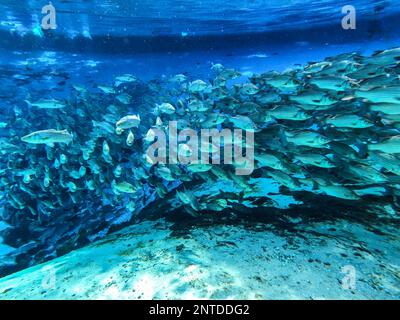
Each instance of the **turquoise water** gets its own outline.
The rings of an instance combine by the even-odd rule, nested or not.
[[[356,29],[343,30],[342,23],[344,1],[84,1],[54,1],[57,29],[44,30],[41,25],[43,1],[17,2],[0,0],[0,94],[2,105],[0,113],[0,277],[64,255],[91,244],[126,227],[155,219],[165,219],[176,226],[170,228],[181,237],[189,226],[233,225],[238,228],[254,223],[269,226],[279,235],[299,225],[310,233],[315,223],[338,224],[341,232],[347,223],[354,232],[354,241],[359,241],[354,223],[360,223],[366,230],[383,228],[393,244],[392,231],[398,224],[398,208],[400,160],[398,155],[399,119],[396,107],[400,105],[399,60],[399,45],[399,10],[395,1],[352,1],[356,14]],[[188,127],[200,134],[202,129],[240,129],[254,132],[256,157],[250,175],[240,176],[234,174],[237,164],[222,163],[203,168],[183,164],[151,165],[145,159],[150,128],[171,128],[171,121],[177,121],[179,129]],[[30,134],[50,129],[65,131],[60,141],[46,141],[44,137],[25,138]],[[127,115],[139,117],[141,123],[122,128],[118,123]],[[360,297],[373,299],[375,292],[366,289]],[[376,293],[379,298],[398,297],[396,289],[387,296]],[[389,285],[398,288],[398,277],[392,276]],[[194,89],[193,84],[200,80],[204,88]],[[277,85],[273,80],[286,78],[283,84]],[[398,260],[390,271],[398,273]],[[250,244],[254,235],[245,235]],[[205,110],[195,109],[199,102]],[[306,132],[312,136],[295,136]]]

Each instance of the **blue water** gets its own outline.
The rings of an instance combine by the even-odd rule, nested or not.
[[[124,0],[110,1],[75,1],[52,1],[58,12],[57,20],[59,27],[57,34],[69,38],[81,36],[88,37],[122,37],[143,36],[148,37],[161,35],[166,36],[191,36],[232,35],[300,30],[314,29],[334,24],[342,18],[341,8],[350,2],[340,0],[336,1],[330,0],[317,1],[313,0],[292,0],[284,1],[276,0],[264,1],[260,0],[248,1],[233,0],[229,1],[221,0],[195,1],[191,0],[129,1]],[[32,1],[18,2],[10,0],[3,0],[0,5],[1,12],[2,30],[27,35],[40,24],[41,17],[40,10],[47,1]],[[361,25],[375,20],[380,27],[390,29],[393,23],[385,20],[398,14],[400,10],[395,1],[387,1],[357,0],[350,3],[358,10]]]
[[[321,60],[328,56],[344,52],[357,51],[367,55],[375,50],[398,46],[399,9],[395,1],[352,1],[357,13],[357,30],[343,30],[341,26],[342,6],[349,4],[345,1],[241,1],[120,1],[52,1],[56,9],[57,30],[42,30],[40,26],[42,17],[41,8],[47,3],[43,1],[30,1],[26,2],[4,1],[0,3],[0,60],[20,64],[24,61],[37,59],[40,63],[52,65],[67,65],[68,70],[82,67],[80,73],[95,73],[106,81],[120,72],[131,72],[146,80],[164,75],[189,72],[196,76],[209,74],[211,63],[222,63],[242,71],[259,72],[267,70],[284,70],[298,64]]]
[[[57,30],[41,30],[41,7],[49,3],[43,0],[16,1],[12,0],[0,0],[0,93],[2,106],[0,120],[12,118],[10,114],[28,112],[24,99],[37,100],[43,98],[68,99],[76,96],[72,85],[80,85],[95,93],[98,85],[111,86],[116,76],[128,73],[137,76],[141,81],[164,80],[176,74],[184,74],[191,79],[203,79],[209,82],[214,76],[210,66],[218,63],[241,72],[245,81],[253,75],[273,70],[281,72],[344,53],[357,52],[365,56],[375,52],[400,46],[400,8],[397,1],[385,0],[359,0],[351,2],[357,13],[357,26],[355,30],[342,30],[341,21],[344,15],[341,10],[349,1],[335,0],[314,1],[310,0],[273,0],[269,1],[223,0],[196,1],[192,0],[153,0],[133,1],[123,0],[51,1],[56,10]],[[7,229],[3,222],[0,226],[0,265],[7,265],[0,272],[1,276],[40,262],[23,256],[19,262],[8,267],[5,255],[17,248],[2,243],[2,232]],[[96,230],[97,234],[88,232],[89,239],[99,239],[110,230]],[[29,237],[22,233],[17,245],[29,244]],[[76,248],[72,246],[51,254],[52,258]],[[0,137],[7,137],[8,132],[0,128]],[[77,243],[76,247],[84,245],[88,242]],[[8,164],[2,163],[1,170]],[[107,216],[107,222],[113,219]]]

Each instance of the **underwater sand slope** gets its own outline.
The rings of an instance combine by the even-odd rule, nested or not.
[[[176,234],[171,225],[163,220],[143,222],[120,231],[84,248],[72,252],[64,256],[0,279],[0,299],[400,299],[400,244],[396,228],[379,226],[369,227],[343,221],[328,223],[298,224],[290,231],[259,223],[244,225],[217,225],[191,228]],[[350,267],[355,269],[355,287],[346,288],[341,285],[346,274],[341,269]],[[375,234],[374,229],[381,231]]]

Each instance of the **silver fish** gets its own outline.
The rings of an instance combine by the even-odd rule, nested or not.
[[[73,139],[73,137],[71,133],[70,133],[66,130],[61,130],[49,129],[47,130],[43,130],[34,132],[27,135],[21,138],[21,140],[27,143],[36,144],[43,144],[64,143],[70,143]]]

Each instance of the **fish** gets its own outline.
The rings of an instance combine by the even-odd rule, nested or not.
[[[295,90],[301,86],[301,82],[297,79],[291,74],[284,74],[276,73],[269,76],[262,77],[265,83],[269,85],[282,91],[289,90]]]
[[[194,93],[199,93],[205,91],[208,86],[207,83],[202,80],[199,79],[189,83],[189,84],[188,88],[189,92]]]
[[[177,180],[173,177],[171,170],[169,169],[165,166],[160,166],[162,167],[159,167],[155,170],[158,175],[167,181],[173,181]]]
[[[79,175],[80,177],[84,177],[87,171],[86,167],[82,166],[80,166],[78,173],[79,171]]]
[[[381,196],[385,196],[388,192],[388,191],[385,187],[379,186],[374,186],[376,187],[371,187],[360,189],[354,189],[353,191],[356,195],[360,197],[367,196],[376,196],[380,197]]]
[[[92,191],[96,190],[96,185],[94,181],[95,180],[89,180],[85,182],[85,184],[88,189],[88,190]]]
[[[384,74],[380,74],[372,77],[368,77],[361,80],[356,83],[356,88],[357,86],[360,90],[365,91],[371,90],[380,87],[385,86],[398,85],[400,84],[400,80],[399,76],[385,73]]]
[[[125,130],[133,128],[137,128],[140,124],[141,120],[139,115],[128,115],[121,118],[121,119],[116,122],[116,127],[121,129]]]
[[[206,172],[212,169],[212,165],[208,164],[191,164],[187,166],[187,168],[190,172],[197,173],[202,172]]]
[[[257,126],[255,124],[250,118],[245,116],[238,115],[236,116],[232,116],[228,117],[228,121],[232,123],[235,127],[245,130],[249,131],[250,130],[257,130]]]
[[[154,129],[150,128],[147,132],[145,136],[143,138],[144,141],[148,143],[150,143],[154,141],[157,136],[157,135]]]
[[[118,165],[114,168],[113,173],[116,178],[122,177],[121,176],[123,172],[123,169],[121,165],[118,164]]]
[[[259,88],[255,85],[250,83],[249,83],[242,85],[240,88],[240,93],[244,95],[254,95],[259,92]]]
[[[200,100],[193,100],[189,102],[188,106],[187,106],[190,111],[195,112],[204,112],[208,111],[211,107],[208,103]]]
[[[182,144],[178,146],[178,156],[181,157],[189,157],[193,154],[193,150],[186,144]],[[213,145],[214,144],[210,144],[210,150]],[[210,153],[214,152],[212,151],[214,150],[209,151]],[[208,151],[204,151],[207,152],[209,152]],[[201,150],[203,151],[202,148]]]
[[[329,185],[323,186],[319,185],[319,191],[329,196],[347,200],[360,200],[361,198],[354,192],[350,189],[343,186],[337,185]]]
[[[126,193],[131,194],[136,193],[137,190],[135,186],[134,186],[130,183],[125,181],[119,182],[117,183],[114,179],[112,182],[112,188],[114,192],[119,193]]]
[[[126,143],[128,146],[132,146],[134,142],[134,133],[133,135],[132,131],[129,131],[126,141]]]
[[[352,128],[361,129],[368,128],[374,126],[374,123],[366,119],[354,114],[348,114],[344,115],[339,115],[325,119],[325,123],[332,125],[339,128]]]
[[[268,93],[264,93],[256,96],[257,103],[258,103],[262,105],[272,104],[280,102],[282,99],[282,98],[278,93],[274,92],[270,92]]]
[[[304,73],[309,74],[317,73],[323,70],[328,67],[332,66],[333,63],[328,61],[324,61],[320,62],[310,63],[304,67]]]
[[[400,48],[393,48],[391,49],[384,50],[382,51],[378,51],[371,57],[367,59],[367,62],[373,64],[380,65],[384,65],[397,64],[400,60]]]
[[[182,83],[186,81],[187,79],[188,78],[184,75],[182,74],[178,74],[174,76],[169,79],[170,82]]]
[[[400,128],[396,125],[400,122],[400,115],[398,114],[384,114],[386,115],[382,115],[381,122],[384,124],[394,124],[394,126],[397,130],[398,129]]]
[[[381,112],[385,114],[392,115],[399,115],[400,113],[400,102],[399,104],[393,103],[375,103],[373,104],[369,104],[370,110],[373,111],[377,112]]]
[[[313,90],[309,90],[307,91],[301,92],[300,94],[296,95],[290,95],[289,98],[290,101],[295,102],[302,105],[329,106],[330,106],[337,103],[338,101],[330,97],[326,92],[322,91]]]
[[[315,74],[320,77],[323,76],[327,76],[329,77],[333,75],[340,77],[344,76],[350,79],[354,78],[350,76],[350,75],[362,68],[362,64],[353,59],[361,59],[361,57],[354,55],[352,56],[347,56],[342,60],[336,57],[329,61],[331,59],[326,59],[328,64],[323,69]]]
[[[303,163],[303,164],[315,166],[323,168],[334,168],[335,166],[328,158],[323,155],[317,154],[312,154],[308,153],[310,154],[302,154],[294,155],[294,159],[299,161]]]
[[[384,153],[391,154],[399,154],[400,152],[400,135],[398,135],[391,137],[383,140],[383,141],[376,143],[372,143],[368,144],[368,150],[371,151],[380,151]]]
[[[294,190],[298,190],[299,186],[300,186],[298,182],[299,181],[297,181],[289,175],[281,171],[275,171],[277,170],[273,171],[268,171],[267,174],[276,181],[282,185],[287,187],[290,189]]]
[[[66,130],[62,130],[48,129],[46,130],[42,130],[33,132],[27,135],[22,137],[21,140],[24,142],[34,144],[44,144],[65,143],[70,143],[73,139],[73,135]]]
[[[257,162],[257,166],[260,168],[265,167],[269,167],[273,169],[284,171],[286,168],[282,160],[275,156],[271,154],[258,154],[260,155],[255,155],[255,159]]]
[[[36,102],[30,102],[29,100],[25,100],[25,101],[29,106],[34,107],[41,109],[61,109],[66,107],[66,105],[64,102],[54,99],[42,99]]]
[[[332,141],[332,140],[314,131],[305,130],[297,133],[293,133],[286,131],[285,133],[285,137],[288,142],[300,146],[306,146],[314,148],[318,148],[325,147],[328,143]]]
[[[104,93],[107,94],[115,94],[116,92],[114,88],[106,86],[99,85],[98,88],[99,89]]]
[[[387,177],[372,167],[361,164],[353,164],[348,166],[346,170],[355,176],[357,181],[363,180],[367,182],[376,183],[384,183],[388,181]]]
[[[87,93],[87,89],[84,86],[75,84],[76,85],[72,85],[73,89],[77,91],[79,93],[83,94]]]
[[[68,162],[68,158],[65,154],[61,154],[60,157],[60,161],[59,159],[60,164],[67,164]]]
[[[122,93],[118,95],[117,94],[116,98],[119,102],[125,105],[129,105],[132,101],[132,97],[128,94],[126,93]]]
[[[370,152],[369,155],[369,159],[371,159],[371,164],[378,164],[382,167],[388,171],[400,176],[400,160],[396,157],[390,154],[383,153],[379,152]]]
[[[237,78],[240,77],[241,73],[233,69],[224,67],[222,64],[218,63],[216,64],[212,64],[211,70],[215,72],[218,76],[217,77],[223,78],[228,80],[232,80]]]
[[[220,73],[224,71],[225,69],[225,68],[222,64],[218,63],[214,64],[215,63],[212,63],[211,70],[215,72]]]
[[[314,85],[320,89],[338,91],[344,91],[350,88],[352,84],[352,83],[351,79],[344,76],[338,76],[340,77],[332,76],[321,76],[317,77],[310,77],[309,82],[310,84]]]
[[[187,190],[183,190],[182,192],[178,190],[176,192],[177,197],[181,202],[185,204],[190,205],[193,210],[198,211],[200,210],[200,206],[196,198],[193,193]]]
[[[361,90],[356,90],[354,95],[358,98],[362,98],[366,100],[371,103],[387,103],[400,104],[400,85],[396,86],[387,86],[379,87],[369,90],[365,91]]]
[[[76,192],[78,188],[77,188],[76,184],[70,181],[70,182],[67,183],[66,186],[68,188],[69,192],[75,193]]]
[[[347,159],[354,160],[358,159],[358,152],[352,147],[342,142],[336,141],[333,141],[329,142],[328,148],[334,152],[334,153],[339,155],[344,159],[349,160]]]
[[[120,86],[122,84],[126,83],[130,83],[137,82],[138,80],[134,75],[128,74],[125,74],[115,77],[115,79],[114,83],[116,87]]]
[[[175,107],[172,104],[168,103],[161,103],[156,105],[155,110],[156,114],[158,114],[162,113],[170,115],[175,113],[176,111]]]
[[[307,114],[304,110],[299,107],[292,105],[285,105],[281,106],[278,106],[273,109],[269,111],[267,111],[266,121],[270,121],[273,118],[280,120],[304,121],[310,118],[312,116]]]
[[[102,146],[102,155],[104,160],[108,163],[112,163],[112,158],[110,152],[110,147],[106,140],[104,140]]]

